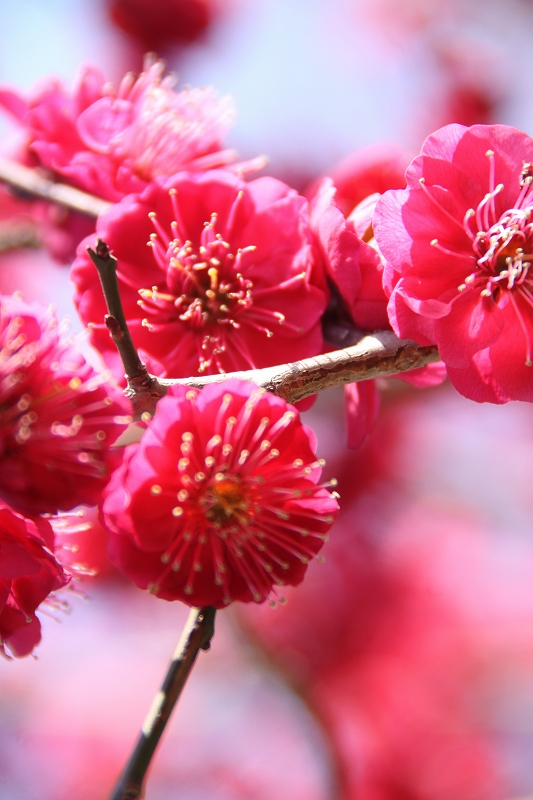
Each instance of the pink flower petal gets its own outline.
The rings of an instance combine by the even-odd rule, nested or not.
[[[356,383],[349,384],[344,387],[347,428],[347,446],[351,449],[357,449],[361,446],[372,431],[376,422],[380,406],[380,394],[373,379]]]

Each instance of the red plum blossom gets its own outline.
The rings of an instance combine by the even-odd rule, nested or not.
[[[504,125],[464,127],[450,124],[429,137],[407,173],[408,189],[387,192],[378,203],[374,219],[375,236],[386,263],[383,282],[390,297],[388,311],[392,326],[398,336],[411,338],[423,345],[437,344],[451,380],[460,393],[479,402],[505,403],[511,400],[533,401],[532,345],[533,327],[533,285],[530,271],[533,254],[533,225],[529,219],[533,208],[533,139],[520,131]]]
[[[357,329],[363,332],[373,332],[390,328],[387,312],[387,296],[383,287],[383,261],[375,243],[372,224],[374,212],[379,195],[372,194],[354,208],[347,218],[337,203],[336,189],[331,179],[325,178],[318,187],[311,206],[311,222],[328,276],[339,292],[342,306],[341,314],[347,314]],[[355,449],[361,445],[372,430],[379,414],[380,396],[375,380],[345,385],[345,395],[348,447]],[[436,385],[444,380],[446,373],[442,363],[437,363],[396,377],[419,387]]]
[[[107,4],[110,17],[117,26],[139,43],[145,51],[160,51],[163,46],[179,42],[191,42],[198,38],[210,25],[219,5],[219,0],[108,0]]]
[[[170,75],[163,78],[164,64],[149,56],[145,59],[144,70],[137,78],[129,72],[116,88],[106,81],[102,71],[93,65],[83,66],[74,92],[67,91],[58,79],[48,78],[27,98],[7,87],[0,91],[0,105],[18,119],[26,131],[29,154],[37,155],[39,164],[69,180],[72,184],[111,202],[116,202],[128,193],[143,190],[157,175],[170,175],[181,169],[202,169],[228,163],[234,159],[234,153],[220,149],[235,113],[228,98],[217,100],[210,88],[193,88],[174,92],[175,78]]]
[[[319,481],[323,462],[316,459],[314,434],[301,423],[296,408],[248,382],[229,380],[206,387],[201,393],[181,386],[172,387],[171,393],[159,401],[154,418],[140,442],[127,447],[122,465],[114,472],[101,505],[102,522],[110,531],[109,553],[115,564],[137,585],[166,600],[180,600],[192,606],[210,605],[220,608],[235,600],[262,603],[278,586],[297,585],[302,581],[308,565],[322,547],[339,508],[336,499]]]
[[[118,260],[118,281],[125,313],[135,344],[148,358],[151,371],[173,378],[265,367],[316,355],[323,348],[320,320],[326,304],[325,292],[313,283],[317,264],[308,219],[307,201],[280,181],[265,177],[246,183],[229,171],[212,171],[199,174],[181,173],[166,181],[157,180],[139,196],[132,194],[98,219],[97,235],[108,243]],[[71,274],[77,289],[75,300],[84,323],[90,325],[92,340],[119,379],[123,370],[103,322],[105,306],[96,272],[85,248],[94,244],[94,238],[81,243]]]

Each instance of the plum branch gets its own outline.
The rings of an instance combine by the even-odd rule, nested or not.
[[[160,380],[163,385],[185,385],[197,388],[232,378],[250,381],[279,396],[289,403],[293,403],[334,386],[388,376],[423,367],[440,359],[436,346],[423,347],[410,340],[399,340],[392,331],[381,331],[370,335],[361,334],[361,338],[355,345],[295,362],[261,369],[182,379]]]
[[[215,610],[211,605],[201,609],[192,608],[161,687],[144,722],[138,740],[127,764],[109,800],[136,800],[143,797],[146,775],[155,751],[174,707],[183,689],[200,649],[209,650],[211,639],[214,633]]]
[[[128,385],[126,393],[132,403],[135,419],[140,419],[144,413],[153,415],[157,402],[168,391],[155,376],[150,375],[141,360],[131,337],[122,306],[116,273],[117,260],[111,253],[106,243],[97,238],[95,249],[87,248],[88,253],[98,272],[107,308],[109,313],[105,316],[105,323],[111,337],[115,343],[123,364]]]
[[[73,211],[95,218],[110,208],[112,204],[104,200],[67,185],[55,182],[45,177],[36,170],[31,169],[4,157],[0,157],[0,181],[8,186],[18,195],[23,197],[37,197],[56,204]]]

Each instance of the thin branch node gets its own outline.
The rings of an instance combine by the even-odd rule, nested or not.
[[[95,252],[103,261],[107,262],[111,257],[111,251],[109,247],[105,241],[100,238],[98,238],[96,242]]]
[[[215,608],[211,606],[207,606],[201,610],[201,612],[198,618],[198,623],[203,625],[204,636],[201,644],[200,645],[200,649],[207,651],[210,649],[212,636],[214,636]]]
[[[119,322],[114,316],[109,314],[105,316],[105,323],[111,337],[114,341],[118,341],[124,337],[124,332],[121,327]]]
[[[168,387],[164,385],[154,376],[149,374],[144,366],[145,365],[141,365],[144,370],[133,376],[128,376],[128,387],[125,392],[126,396],[130,399],[134,412],[134,419],[138,420],[141,419],[146,420],[153,417],[157,403],[167,392]]]
[[[160,383],[156,376],[151,375],[142,364],[143,369],[137,374],[128,378],[128,392],[137,395],[143,393],[149,394],[151,397],[159,399],[167,393],[168,387]]]

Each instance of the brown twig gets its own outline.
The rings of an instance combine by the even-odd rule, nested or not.
[[[111,337],[116,345],[123,363],[128,384],[126,394],[132,402],[135,419],[139,419],[146,413],[153,415],[156,403],[167,391],[166,387],[160,383],[157,378],[149,374],[145,366],[141,361],[131,337],[124,314],[116,274],[117,260],[111,253],[106,243],[99,238],[96,243],[96,249],[87,248],[88,253],[98,271],[108,311],[104,321]]]
[[[440,359],[436,346],[423,347],[410,340],[400,340],[390,330],[363,336],[358,343],[352,346],[293,363],[256,370],[193,378],[167,380],[161,381],[166,385],[180,384],[198,388],[232,378],[250,381],[292,403],[296,402],[333,386],[393,375],[422,367]]]
[[[3,157],[0,157],[0,181],[8,185],[17,192],[50,201],[69,209],[95,218],[111,207],[110,203],[100,198],[91,195],[64,184],[54,182],[44,177],[36,171]]]
[[[198,388],[233,378],[252,382],[292,403],[296,402],[333,386],[393,375],[421,367],[440,359],[436,346],[423,347],[410,340],[400,340],[390,331],[382,331],[366,336],[362,334],[358,344],[297,362],[262,369],[200,377],[160,380],[150,375],[140,360],[128,330],[121,303],[116,274],[116,262],[105,242],[98,240],[96,252],[88,248],[89,254],[98,270],[109,313],[105,321],[122,359],[128,380],[128,393],[133,403],[136,420],[146,413],[153,415],[157,402],[165,393],[168,385],[184,385]]]
[[[214,632],[215,608],[208,606],[201,609],[192,608],[160,690],[156,696],[144,723],[136,745],[113,793],[110,800],[136,800],[143,797],[146,774],[159,741],[189,675],[200,649],[208,650]]]
[[[128,395],[132,401],[136,420],[145,412],[153,416],[157,402],[165,393],[168,385],[183,385],[200,388],[209,384],[233,378],[252,382],[292,403],[334,386],[381,377],[385,377],[422,367],[440,359],[436,346],[423,347],[410,340],[400,340],[390,330],[362,336],[355,345],[300,361],[262,369],[200,377],[160,380],[150,375],[140,360],[130,335],[123,311],[116,275],[117,260],[112,256],[106,243],[99,239],[95,251],[88,247],[88,253],[98,270],[109,314],[105,318],[106,325],[121,355],[128,381]]]

